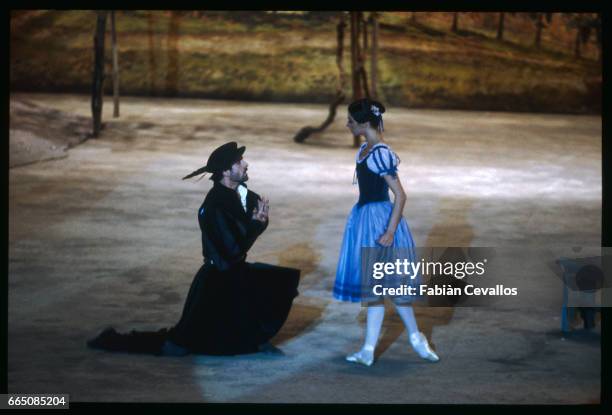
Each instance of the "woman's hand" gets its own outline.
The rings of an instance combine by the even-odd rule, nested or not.
[[[387,231],[378,239],[377,243],[385,247],[388,247],[392,245],[394,240],[394,232]]]
[[[262,198],[258,200],[258,205],[256,209],[254,210],[253,214],[252,219],[264,222],[268,221],[269,211],[269,201],[267,198],[263,197]]]

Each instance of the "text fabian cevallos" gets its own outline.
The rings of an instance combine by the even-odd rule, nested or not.
[[[374,262],[372,277],[377,280],[384,278],[408,277],[413,280],[421,271],[431,275],[452,276],[458,279],[462,279],[466,276],[476,275],[480,276],[484,274],[487,260],[480,262],[428,262],[424,260],[414,262],[398,259],[394,262]],[[421,284],[414,286],[405,284],[395,287],[385,287],[381,284],[375,284],[373,288],[374,295],[401,296],[409,295],[413,296],[434,295],[438,296],[485,295],[491,296],[518,295],[518,288],[514,287],[510,288],[499,284],[494,287],[476,287],[470,283],[462,287],[454,287],[448,284],[435,285]]]

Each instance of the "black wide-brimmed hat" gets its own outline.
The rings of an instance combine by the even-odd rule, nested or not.
[[[238,147],[237,142],[229,142],[222,145],[212,152],[209,157],[206,165],[182,178],[184,180],[203,173],[218,173],[230,169],[233,164],[241,158],[246,148],[245,146]]]

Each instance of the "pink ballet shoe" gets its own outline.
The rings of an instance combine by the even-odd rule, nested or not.
[[[431,349],[425,336],[422,332],[410,334],[410,342],[413,348],[421,358],[432,362],[436,362],[440,360],[437,354]]]

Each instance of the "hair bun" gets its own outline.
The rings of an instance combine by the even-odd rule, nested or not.
[[[372,127],[376,128],[380,127],[382,130],[382,115],[386,110],[385,106],[379,102],[375,100],[367,98],[362,98],[352,102],[348,107],[348,112],[356,122],[361,123],[369,122]]]

